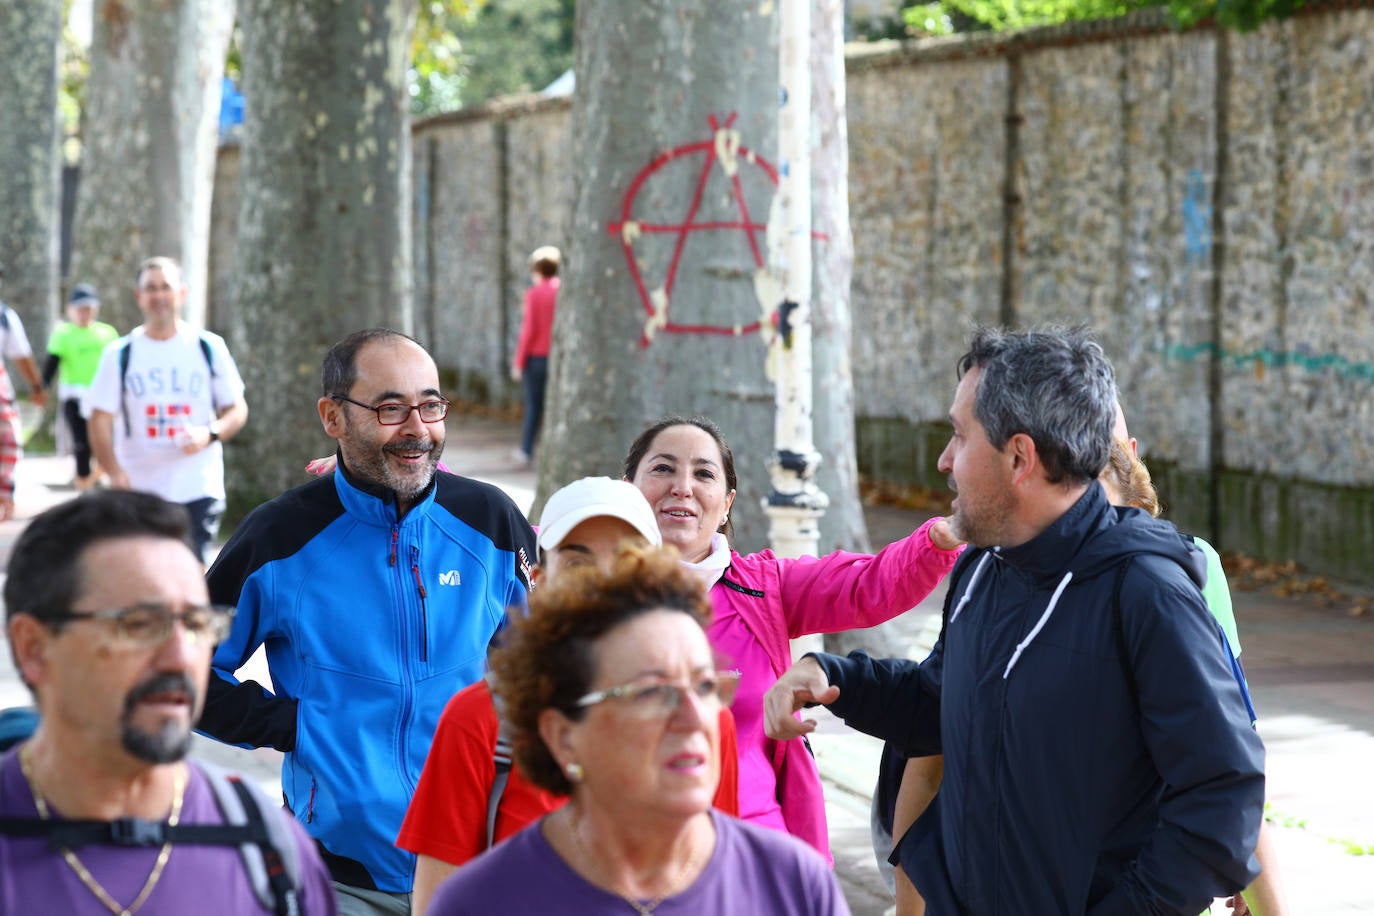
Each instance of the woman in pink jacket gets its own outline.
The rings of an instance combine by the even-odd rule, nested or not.
[[[868,627],[892,619],[918,604],[952,568],[960,547],[943,518],[934,519],[875,555],[836,552],[820,558],[783,559],[768,550],[743,556],[729,548],[729,516],[737,481],[732,454],[717,426],[706,418],[666,417],[644,431],[632,445],[624,463],[624,476],[645,494],[657,518],[664,543],[673,545],[709,586],[715,615],[708,634],[714,647],[727,656],[742,674],[733,709],[738,731],[740,817],[794,834],[830,857],[822,790],[815,762],[802,742],[774,742],[763,735],[762,695],[791,664],[789,638]]]

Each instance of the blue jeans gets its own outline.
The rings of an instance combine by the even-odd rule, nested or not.
[[[542,419],[547,379],[548,358],[544,356],[534,356],[528,358],[523,371],[525,402],[521,444],[522,451],[528,456],[533,455],[533,447],[539,431]]]

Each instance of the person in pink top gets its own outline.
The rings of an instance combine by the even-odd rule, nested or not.
[[[745,820],[792,833],[830,858],[822,788],[814,760],[802,742],[776,742],[763,735],[762,695],[791,664],[789,639],[804,635],[870,627],[895,617],[919,604],[951,569],[962,547],[943,517],[930,520],[908,536],[871,555],[839,551],[820,558],[781,559],[768,550],[743,556],[729,547],[729,513],[735,497],[737,480],[731,451],[716,425],[706,418],[665,417],[645,430],[633,443],[624,462],[623,476],[643,492],[654,510],[665,544],[678,548],[684,562],[707,582],[715,614],[707,633],[714,648],[728,656],[742,675],[733,708],[738,731],[740,816]]]
[[[558,275],[562,255],[555,246],[543,246],[533,252],[530,259],[533,285],[526,291],[522,324],[512,363],[511,380],[524,383],[525,403],[521,445],[515,456],[521,464],[528,464],[532,459],[534,445],[542,418],[554,313],[560,282]]]

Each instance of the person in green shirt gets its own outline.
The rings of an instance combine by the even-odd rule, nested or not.
[[[79,284],[72,289],[67,306],[68,321],[60,323],[51,334],[48,344],[48,356],[42,377],[45,388],[50,386],[55,375],[59,382],[58,392],[64,418],[70,432],[77,468],[75,484],[78,490],[88,489],[98,480],[98,473],[93,472],[91,450],[81,403],[98,366],[100,355],[106,345],[118,338],[117,329],[97,319],[99,300],[96,289],[88,284]]]

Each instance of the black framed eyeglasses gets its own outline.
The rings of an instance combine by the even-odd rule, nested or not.
[[[70,610],[44,616],[45,623],[63,623],[92,621],[112,623],[116,639],[130,648],[144,649],[160,645],[172,636],[175,622],[180,622],[188,637],[199,645],[212,646],[220,642],[228,635],[235,612],[234,607],[219,605],[194,606],[177,613],[162,604],[140,604],[129,607],[90,611]]]
[[[389,426],[401,425],[406,422],[412,410],[418,411],[421,421],[425,423],[433,423],[443,421],[446,417],[450,403],[446,397],[425,401],[415,405],[400,403],[386,403],[379,405],[370,405],[340,394],[330,395],[333,400],[346,402],[375,412],[380,425]]]

